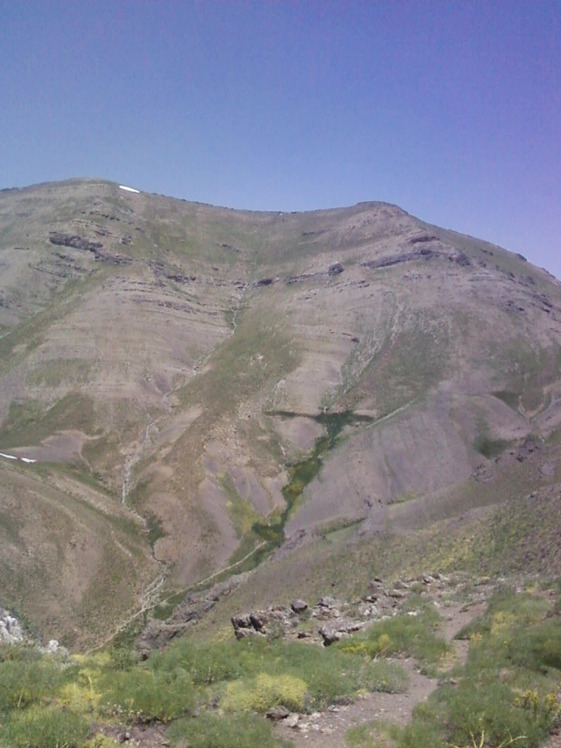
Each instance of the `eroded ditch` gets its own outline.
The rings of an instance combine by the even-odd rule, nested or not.
[[[240,559],[184,590],[180,590],[151,606],[153,616],[151,625],[146,629],[147,620],[145,616],[142,626],[144,633],[140,641],[140,647],[147,650],[161,646],[167,641],[180,633],[210,610],[222,596],[230,593],[237,585],[243,574],[256,568],[285,542],[285,526],[300,504],[304,490],[319,475],[325,456],[336,446],[345,426],[373,422],[374,418],[364,415],[358,415],[351,411],[344,411],[305,416],[313,419],[324,427],[325,433],[318,437],[311,452],[302,459],[288,466],[289,481],[282,491],[286,506],[272,521],[255,521],[249,533],[257,545]],[[274,410],[266,415],[290,418],[302,417],[302,414]]]
[[[305,488],[314,480],[319,473],[323,464],[324,456],[336,446],[338,439],[345,426],[363,422],[373,422],[370,416],[354,414],[351,410],[332,413],[323,413],[313,416],[308,416],[324,427],[325,433],[317,438],[313,450],[305,458],[288,466],[290,480],[282,490],[285,501],[285,507],[275,522],[255,522],[251,531],[262,540],[267,541],[268,546],[261,551],[264,556],[281,545],[285,539],[285,527],[287,522],[300,505]],[[290,418],[301,417],[300,414],[282,411],[271,411],[268,415]]]

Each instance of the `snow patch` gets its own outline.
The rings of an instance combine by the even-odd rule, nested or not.
[[[119,185],[119,188],[125,191],[126,191],[138,194],[140,193],[140,191],[134,188],[123,185]]]
[[[30,464],[36,463],[36,460],[31,458],[25,457],[20,457],[1,452],[0,453],[0,457],[12,460],[15,460]]]

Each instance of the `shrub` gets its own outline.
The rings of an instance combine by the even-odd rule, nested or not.
[[[525,627],[518,629],[509,641],[508,654],[514,664],[537,670],[545,668],[552,668],[561,669],[561,625],[558,619],[547,619],[537,626],[529,629]]]
[[[303,711],[307,689],[307,684],[300,678],[288,674],[276,675],[270,675],[266,673],[261,673],[254,677],[241,679],[228,684],[223,702],[224,708],[228,711],[250,711],[265,712],[273,706],[281,705],[296,711]]]
[[[17,659],[0,662],[0,712],[5,712],[14,709],[19,709],[38,702],[45,698],[53,696],[64,680],[64,676],[56,661],[24,658],[22,661]]]
[[[90,727],[84,718],[67,709],[33,706],[26,710],[14,712],[0,734],[3,745],[12,748],[82,748],[90,731]]]
[[[143,721],[156,720],[166,722],[193,711],[195,703],[195,691],[192,680],[186,672],[179,668],[172,673],[159,673],[138,667],[128,671],[118,671],[105,674],[102,680],[102,691],[101,704],[107,710],[123,715],[129,719],[139,719]]]
[[[248,641],[232,641],[201,645],[182,639],[166,651],[152,654],[146,664],[156,673],[173,673],[179,666],[189,673],[195,685],[208,688],[210,698],[213,693],[217,696],[223,689],[219,685],[228,681],[238,681],[253,682],[258,674],[266,674],[273,677],[288,676],[301,680],[307,685],[305,708],[316,708],[346,699],[360,689],[367,690],[400,691],[406,687],[408,677],[399,666],[393,663],[368,661],[363,655],[344,653],[333,647],[326,649],[299,642],[276,641],[268,643],[264,638]]]
[[[436,633],[439,618],[437,613],[432,608],[428,608],[415,615],[403,614],[377,623],[370,627],[366,633],[354,637],[350,640],[340,642],[337,646],[342,652],[361,652],[372,658],[392,654],[407,654],[427,663],[436,663],[446,654],[449,648],[445,640]]]
[[[243,642],[231,641],[200,644],[196,644],[185,638],[173,644],[165,651],[152,653],[147,664],[156,672],[172,672],[179,667],[187,671],[190,675],[195,685],[206,685],[240,677],[249,673],[256,672],[260,666],[260,660],[263,656],[263,649],[260,642]]]
[[[269,661],[262,668],[267,672],[280,672],[289,673],[300,678],[307,684],[308,690],[306,708],[313,709],[344,701],[353,696],[358,690],[393,692],[405,690],[407,683],[407,675],[398,664],[385,662],[372,662],[360,654],[342,652],[334,647],[322,648],[299,642],[280,642],[270,647]]]
[[[485,734],[486,745],[497,746],[514,737],[526,736],[521,745],[530,746],[537,746],[547,733],[547,727],[543,724],[536,723],[524,709],[517,708],[511,689],[503,683],[497,682],[487,685],[480,684],[475,689],[471,683],[462,683],[457,689],[447,689],[443,696],[447,706],[448,733],[453,744],[469,746],[473,735]]]
[[[174,740],[186,739],[190,748],[281,748],[290,744],[273,737],[270,725],[262,718],[252,714],[229,715],[220,715],[212,713],[203,713],[199,717],[178,720],[170,728],[168,734]]]

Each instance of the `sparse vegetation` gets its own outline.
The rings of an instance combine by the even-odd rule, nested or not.
[[[445,656],[448,650],[448,646],[446,642],[437,632],[440,617],[432,606],[419,609],[407,611],[400,615],[375,624],[369,628],[365,635],[355,636],[349,641],[339,642],[338,647],[345,652],[363,653],[371,658],[386,657],[394,654],[409,655],[427,665],[435,665]]]
[[[352,697],[358,690],[381,690],[392,692],[406,687],[406,676],[397,664],[367,661],[361,654],[346,653],[298,643],[257,641],[197,643],[185,638],[161,652],[154,652],[144,664],[121,647],[112,654],[77,658],[71,663],[55,658],[41,657],[26,647],[0,664],[0,712],[5,718],[0,729],[0,745],[7,747],[35,745],[52,745],[49,741],[56,730],[75,748],[85,746],[93,725],[116,720],[126,725],[141,722],[175,723],[169,734],[178,738],[186,736],[197,745],[226,745],[226,740],[240,740],[244,726],[249,730],[249,741],[265,740],[264,745],[281,745],[272,741],[269,728],[255,713],[263,714],[272,707],[282,705],[296,711],[310,711]],[[193,716],[201,709],[202,718]],[[214,711],[217,704],[221,712]]]
[[[173,724],[169,732],[170,738],[175,741],[186,739],[192,748],[282,748],[291,744],[273,737],[270,723],[253,714],[230,714],[226,715],[209,712],[204,712],[195,719],[182,719]]]
[[[559,622],[548,617],[551,613],[551,604],[540,595],[503,590],[491,600],[488,612],[458,635],[471,639],[466,665],[452,669],[453,683],[446,676],[427,702],[417,707],[410,724],[403,728],[373,723],[351,731],[347,734],[347,743],[358,748],[411,748],[422,745],[438,748],[505,748],[514,744],[525,748],[537,748],[561,720],[560,680],[561,672]]]
[[[410,655],[440,676],[440,684],[427,701],[416,708],[411,722],[401,728],[391,722],[368,721],[349,730],[344,741],[351,748],[411,748],[422,745],[438,748],[503,748],[512,745],[537,748],[555,727],[561,725],[561,640],[558,613],[560,601],[537,590],[520,593],[504,587],[491,598],[487,612],[463,629],[457,636],[470,641],[466,665],[456,664],[447,657],[448,647],[438,634],[439,616],[414,593],[400,615],[371,626],[368,631],[327,648],[281,640],[270,642],[263,638],[196,641],[186,636],[141,662],[133,651],[123,646],[101,654],[71,658],[39,655],[35,649],[22,646],[0,650],[0,745],[4,748],[52,747],[90,748],[108,742],[102,735],[104,725],[169,724],[168,737],[177,746],[256,746],[279,748],[286,743],[274,736],[263,714],[273,707],[283,706],[303,714],[355,698],[358,692],[381,690],[390,693],[407,688],[407,677],[392,657]]]

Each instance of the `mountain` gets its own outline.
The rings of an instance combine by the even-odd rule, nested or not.
[[[0,191],[0,453],[0,512],[0,604],[18,614],[30,629],[80,650],[103,641],[131,616],[161,600],[179,601],[190,587],[259,566],[249,581],[239,581],[248,599],[268,590],[344,581],[398,562],[536,569],[561,568],[557,545],[561,443],[561,283],[546,272],[496,245],[427,224],[391,204],[372,202],[345,208],[298,213],[236,211],[139,192],[106,181],[89,179]]]

